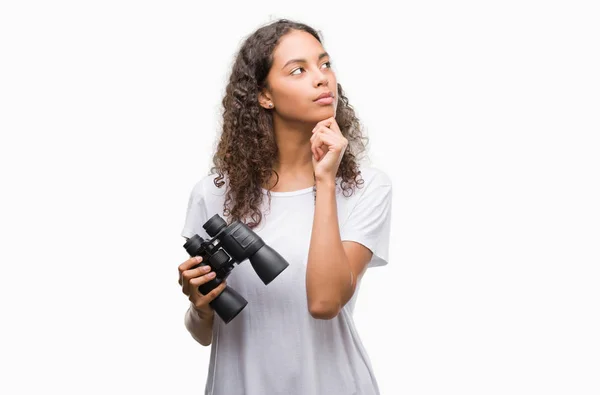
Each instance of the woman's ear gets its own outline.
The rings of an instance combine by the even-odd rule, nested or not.
[[[274,105],[268,92],[263,91],[259,93],[258,97],[258,101],[261,107],[265,108],[266,109],[271,109],[275,106]]]

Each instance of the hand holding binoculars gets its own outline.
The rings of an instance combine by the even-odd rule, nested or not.
[[[188,239],[183,246],[191,257],[202,256],[202,262],[194,267],[209,265],[216,275],[214,279],[197,287],[204,296],[214,289],[229,276],[235,264],[240,264],[248,258],[254,270],[266,286],[281,273],[289,264],[279,253],[269,246],[254,232],[244,223],[236,221],[229,225],[216,213],[202,226],[212,239],[206,240],[196,234]],[[210,303],[216,314],[227,324],[241,312],[248,302],[236,291],[227,285],[224,290]]]

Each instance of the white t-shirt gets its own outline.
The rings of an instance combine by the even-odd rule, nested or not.
[[[313,187],[284,192],[272,192],[270,210],[265,188],[262,209],[263,217],[261,223],[253,231],[285,258],[290,265],[269,284],[265,285],[256,274],[248,260],[234,266],[227,280],[227,286],[233,288],[247,300],[249,304],[227,325],[215,313],[209,370],[205,390],[207,395],[378,395],[379,391],[369,358],[356,331],[352,315],[360,285],[358,282],[354,295],[337,316],[330,320],[315,319],[310,315],[307,304],[305,278],[314,214],[314,202]],[[349,240],[361,243],[374,253],[368,267],[387,265],[391,222],[392,187],[390,178],[382,171],[373,167],[360,167],[364,184],[349,197],[343,196],[338,177],[336,189],[338,216],[341,240]],[[212,173],[195,184],[190,196],[182,236],[188,238],[196,234],[206,239],[210,238],[201,226],[217,212],[224,220],[223,207],[226,186],[216,187],[212,181],[217,175]],[[189,331],[198,318],[191,306],[185,316],[185,324]]]

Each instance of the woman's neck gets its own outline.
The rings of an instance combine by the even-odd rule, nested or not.
[[[312,137],[312,130],[310,125],[294,123],[294,124],[286,123],[280,119],[274,120],[274,132],[278,150],[278,157],[273,166],[273,170],[279,175],[279,181],[277,181],[277,175],[273,174],[269,184],[271,187],[276,186],[274,190],[282,190],[282,191],[302,189],[314,185],[314,171],[312,163],[312,155],[310,138]]]

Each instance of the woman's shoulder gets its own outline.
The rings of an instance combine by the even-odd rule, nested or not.
[[[220,180],[218,173],[208,174],[201,177],[196,181],[192,188],[192,194],[196,196],[204,199],[208,199],[222,197],[225,195],[226,188],[227,184],[226,177]]]
[[[340,201],[348,205],[357,204],[351,202],[356,202],[365,199],[370,199],[373,197],[385,192],[382,188],[387,188],[391,189],[392,185],[391,179],[385,171],[377,167],[371,166],[359,165],[360,176],[358,178],[358,185],[352,186],[352,192],[344,191],[340,183],[338,186],[338,193],[345,198]]]
[[[368,165],[360,165],[359,169],[361,173],[361,177],[364,181],[364,187],[372,188],[382,186],[387,186],[391,187],[392,183],[391,179],[387,173],[387,172],[380,168],[374,166]]]

